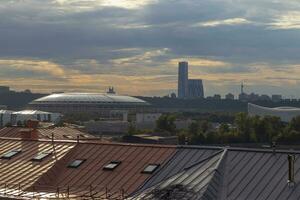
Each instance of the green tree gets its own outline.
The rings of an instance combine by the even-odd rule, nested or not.
[[[193,122],[189,125],[188,129],[188,133],[191,135],[197,135],[198,131],[199,133],[200,126],[198,122]]]
[[[244,142],[250,142],[252,129],[252,121],[250,117],[245,113],[238,113],[235,118],[235,124],[237,128],[238,134],[242,137]]]
[[[159,131],[166,131],[172,133],[174,133],[176,129],[176,127],[175,123],[176,117],[174,115],[168,114],[164,114],[163,116],[162,114],[156,122],[156,130]]]

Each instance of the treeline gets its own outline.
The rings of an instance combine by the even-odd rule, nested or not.
[[[167,135],[178,135],[179,144],[221,144],[244,143],[263,143],[270,144],[274,142],[282,144],[300,144],[300,116],[295,118],[288,123],[284,123],[277,117],[269,116],[265,117],[253,116],[255,117],[250,116],[245,113],[237,113],[232,124],[222,123],[217,127],[213,127],[212,123],[206,120],[194,120],[189,126],[187,130],[177,130],[175,124],[176,117],[170,114],[161,116],[157,122],[157,129],[155,130]]]

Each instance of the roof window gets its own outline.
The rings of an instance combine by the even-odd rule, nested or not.
[[[10,159],[22,151],[20,150],[12,150],[6,153],[1,156],[2,159]]]
[[[32,157],[32,161],[42,161],[42,160],[52,154],[49,152],[43,152],[38,154],[33,158]]]
[[[103,167],[104,170],[114,170],[117,166],[121,164],[121,161],[111,161],[111,162]]]
[[[69,168],[78,168],[82,163],[86,161],[85,159],[77,159],[75,160],[68,165]]]
[[[161,165],[157,164],[150,164],[146,166],[142,172],[143,173],[152,174],[156,169],[157,171],[157,168]]]

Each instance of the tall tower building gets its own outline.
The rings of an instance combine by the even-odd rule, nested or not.
[[[189,79],[188,82],[188,98],[204,98],[204,93],[203,84],[201,79]]]
[[[178,98],[186,98],[188,95],[188,62],[182,61],[184,62],[179,62],[178,75]]]

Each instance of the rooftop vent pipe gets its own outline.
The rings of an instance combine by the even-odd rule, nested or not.
[[[292,187],[294,185],[295,181],[295,174],[294,170],[295,156],[293,155],[288,155],[288,185]]]

